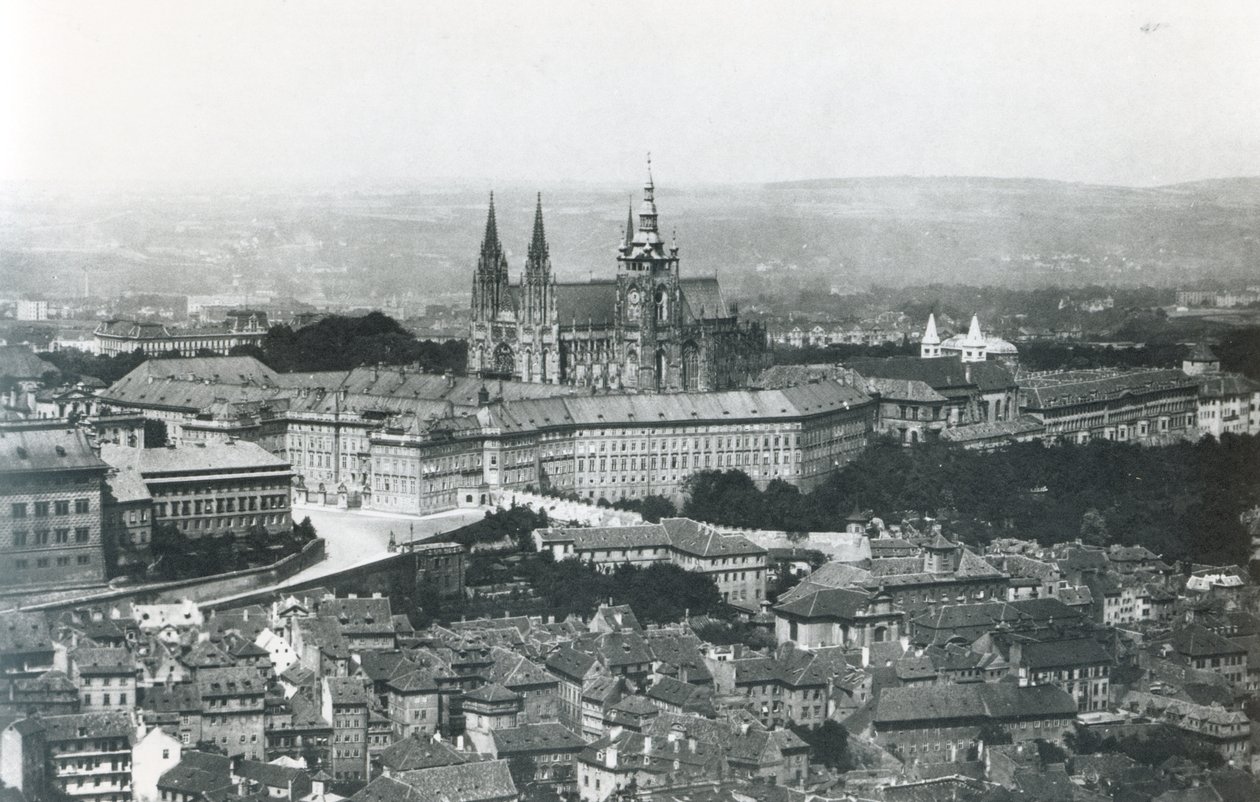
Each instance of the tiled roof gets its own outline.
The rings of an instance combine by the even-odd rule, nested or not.
[[[353,677],[325,677],[329,695],[334,705],[367,705],[371,700],[371,696],[366,685],[363,680]]]
[[[226,797],[232,785],[231,776],[231,759],[224,755],[189,750],[182,753],[179,763],[162,774],[157,782],[158,788],[173,790],[199,798],[203,795],[212,800],[220,800]]]
[[[1179,370],[1169,369],[1141,369],[1125,370],[1107,369],[1091,371],[1069,371],[1027,375],[1020,378],[1021,406],[1036,410],[1045,410],[1082,403],[1115,399],[1127,394],[1137,394],[1196,386],[1196,381]]]
[[[88,648],[80,647],[71,653],[72,662],[78,674],[83,676],[133,674],[136,670],[135,662],[129,652],[123,648]]]
[[[617,293],[617,283],[611,279],[584,283],[578,282],[555,283],[554,288],[557,321],[562,325],[572,325],[575,321],[580,325],[590,324],[601,327],[611,325],[615,320],[615,312]]]
[[[580,752],[585,746],[585,741],[571,730],[561,724],[554,722],[535,723],[519,727],[492,730],[497,755],[504,756],[541,751],[546,752]]]
[[[611,527],[552,528],[540,531],[541,542],[573,542],[576,550],[644,548],[660,548],[671,547],[685,553],[702,557],[714,557],[766,553],[764,549],[742,535],[725,534],[710,525],[683,518],[666,518],[657,524]]]
[[[905,401],[923,403],[943,403],[949,399],[933,390],[926,382],[920,380],[873,377],[866,380],[867,390],[879,393],[882,398],[895,401]]]
[[[287,470],[289,466],[286,461],[274,456],[255,443],[244,441],[237,441],[230,443],[198,443],[178,448],[150,448],[140,449],[108,444],[102,445],[102,459],[118,468],[133,467],[148,481],[159,475],[181,473],[194,473],[201,474],[224,470],[259,469]]]
[[[1063,640],[1048,640],[1021,645],[1021,663],[1032,669],[1050,669],[1086,665],[1110,664],[1114,661],[1107,649],[1098,641],[1087,638],[1075,638]]]
[[[0,346],[0,376],[7,376],[16,379],[39,379],[47,372],[58,372],[57,367],[34,354],[27,346]]]
[[[1032,415],[1020,415],[1011,419],[1000,421],[975,423],[945,429],[940,434],[942,440],[957,443],[973,442],[995,437],[1012,437],[1030,435],[1044,430],[1044,424]]]
[[[479,802],[483,800],[516,799],[517,790],[510,775],[507,760],[493,760],[436,767],[404,772],[399,775],[399,781],[411,788],[414,793],[403,798],[410,802]],[[399,797],[378,796],[370,792],[378,779],[350,798],[356,802],[395,802]]]
[[[681,278],[680,285],[685,306],[685,317],[690,320],[700,320],[728,318],[731,314],[717,279],[712,277]]]
[[[435,693],[440,689],[431,672],[422,669],[418,669],[402,675],[391,677],[387,683],[388,687],[403,693],[419,693],[428,692]]]
[[[1199,393],[1202,398],[1223,398],[1239,396],[1248,396],[1260,392],[1260,383],[1246,377],[1241,374],[1227,373],[1199,378]]]
[[[877,726],[908,722],[939,721],[950,719],[994,718],[1001,719],[1048,716],[1075,716],[1078,706],[1071,696],[1056,686],[1049,685],[1020,687],[1006,683],[969,683],[943,686],[937,685],[910,685],[880,689],[874,720]]]
[[[470,701],[492,703],[516,701],[521,699],[520,695],[494,682],[489,682],[474,690],[464,693],[464,702]]]
[[[201,668],[196,671],[196,681],[200,695],[204,699],[215,697],[248,696],[262,696],[265,692],[265,681],[256,667],[223,667],[221,668]]]
[[[293,783],[301,778],[306,772],[301,769],[288,767],[256,760],[240,759],[233,768],[233,773],[238,776],[261,784],[269,787],[287,789]]]
[[[158,685],[146,690],[143,708],[157,712],[178,712],[198,710],[201,704],[197,686],[193,683],[177,683],[169,687]]]
[[[396,741],[379,754],[381,765],[395,772],[402,772],[468,762],[469,758],[444,741],[436,741],[414,736]]]
[[[0,473],[17,472],[22,473],[85,470],[104,472],[109,467],[93,452],[84,432],[78,429],[56,428],[0,430]]]
[[[44,617],[44,613],[30,613],[15,611],[0,613],[0,655],[20,655],[24,653],[53,651],[53,641],[48,632],[48,619]]]
[[[55,743],[85,738],[134,737],[136,729],[129,715],[123,711],[114,713],[84,713],[41,717],[45,727],[45,740],[50,743]]]
[[[542,667],[523,656],[501,647],[493,647],[490,653],[495,662],[490,671],[489,679],[508,688],[525,688],[544,685],[554,686],[557,681],[555,676]]]
[[[1191,623],[1174,631],[1169,642],[1177,652],[1188,657],[1204,657],[1221,655],[1246,654],[1246,649],[1196,623]]]
[[[944,357],[927,359],[914,357],[891,357],[887,358],[860,358],[850,360],[846,363],[864,377],[921,381],[937,391],[974,385],[974,381],[967,377],[968,366],[963,363],[959,357]]]
[[[821,588],[796,597],[785,603],[781,603],[774,608],[776,612],[804,618],[831,618],[843,620],[853,620],[867,605],[871,597],[870,593],[854,589],[840,588]]]

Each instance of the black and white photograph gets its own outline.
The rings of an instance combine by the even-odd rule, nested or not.
[[[800,0],[784,3],[706,0],[0,0],[0,802],[1260,802],[1260,4],[1252,0]]]

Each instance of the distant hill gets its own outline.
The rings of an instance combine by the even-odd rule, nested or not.
[[[664,235],[677,238],[686,275],[719,275],[732,297],[775,299],[791,304],[792,298],[884,285],[918,285],[932,282],[1031,287],[1096,284],[1178,286],[1211,276],[1226,281],[1253,281],[1260,272],[1260,178],[1225,179],[1151,188],[1130,188],[1029,179],[880,177],[808,180],[761,185],[676,186],[657,176],[657,198]],[[88,272],[94,291],[104,295],[147,286],[182,293],[216,293],[241,274],[249,286],[320,303],[322,299],[382,299],[397,294],[466,293],[485,219],[486,190],[434,184],[395,191],[254,195],[120,195],[70,207],[64,197],[5,195],[0,203],[0,285],[16,292],[39,292],[49,283],[78,285]],[[559,185],[542,188],[552,263],[560,279],[611,277],[629,195],[640,196],[636,186]],[[533,188],[505,186],[497,194],[499,228],[513,274],[520,272],[532,222]]]

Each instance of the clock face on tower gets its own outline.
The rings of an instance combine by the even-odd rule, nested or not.
[[[630,303],[636,305],[640,302],[640,294],[638,290],[631,290],[628,297]]]

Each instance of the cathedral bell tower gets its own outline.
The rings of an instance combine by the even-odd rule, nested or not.
[[[494,320],[502,309],[508,304],[508,264],[498,237],[493,193],[491,192],[487,221],[473,282],[471,310],[473,322],[489,322]]]
[[[523,280],[523,299],[522,322],[527,325],[536,326],[548,326],[556,321],[554,282],[544,228],[540,192],[536,207],[532,238],[528,248]]]
[[[637,228],[634,224],[632,211],[628,216],[624,240],[618,251],[617,295],[618,325],[623,350],[622,359],[635,378],[626,385],[648,390],[662,390],[677,384],[675,375],[679,369],[683,300],[680,286],[677,247],[666,247],[660,232],[649,156],[647,180],[644,187]]]

